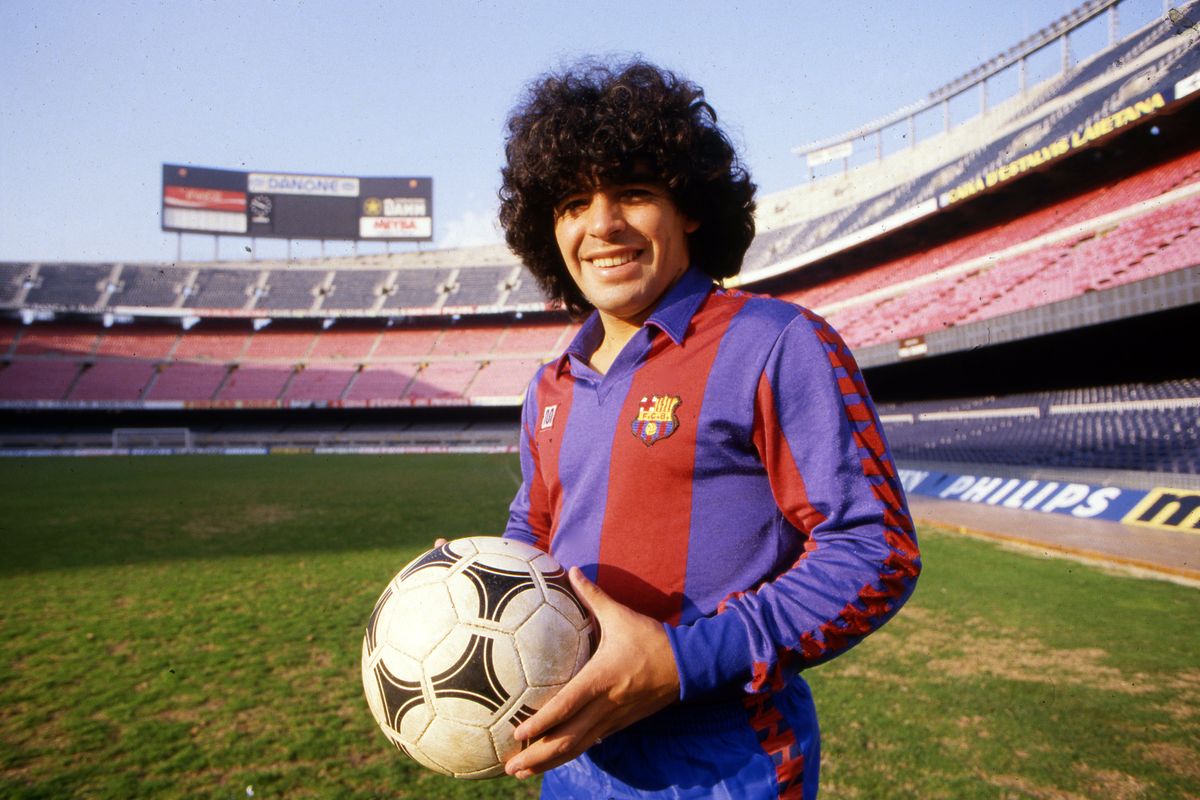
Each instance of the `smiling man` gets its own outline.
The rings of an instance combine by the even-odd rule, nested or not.
[[[509,120],[500,214],[508,242],[549,295],[585,322],[563,356],[543,366],[530,385],[522,412],[521,483],[504,534],[544,548],[571,569],[572,584],[597,617],[601,641],[585,669],[516,732],[529,745],[506,765],[518,779],[545,772],[542,795],[549,798],[640,797],[814,798],[818,787],[819,736],[814,703],[801,672],[847,650],[896,613],[912,591],[921,566],[914,531],[896,471],[860,372],[841,339],[820,317],[793,304],[721,288],[717,282],[736,274],[754,233],[754,186],[699,87],[648,64],[589,64],[536,81]]]

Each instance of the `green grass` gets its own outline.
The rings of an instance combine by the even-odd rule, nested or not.
[[[435,537],[499,532],[515,483],[515,458],[501,456],[0,459],[0,797],[247,797],[317,797],[500,798],[536,796],[536,782],[455,782],[421,770],[388,746],[367,712],[358,675],[361,629],[387,578]],[[823,798],[1200,798],[1200,590],[1116,576],[1066,561],[1041,559],[927,529],[921,533],[926,569],[915,597],[896,620],[851,653],[809,673],[824,726]]]

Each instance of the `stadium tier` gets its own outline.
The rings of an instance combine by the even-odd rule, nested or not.
[[[1011,236],[1003,225],[982,236],[994,249],[974,258],[969,255],[973,242],[956,242],[938,251],[885,264],[860,279],[860,286],[822,288],[826,301],[814,304],[854,346],[873,345],[1045,305],[1200,264],[1200,182],[1187,188],[1194,194],[1120,221],[1105,217],[1094,220],[1087,228],[1073,226],[1059,229],[1057,233],[1024,240]],[[797,303],[810,304],[802,291],[793,296]],[[1030,250],[1030,242],[1047,242]]]

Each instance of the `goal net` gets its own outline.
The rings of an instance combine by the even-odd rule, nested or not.
[[[112,446],[113,450],[124,449],[191,449],[193,443],[191,430],[186,427],[172,427],[140,428],[125,427],[112,429]]]

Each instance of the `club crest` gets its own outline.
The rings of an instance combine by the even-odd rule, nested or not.
[[[679,426],[679,421],[674,411],[681,404],[681,397],[665,396],[642,397],[639,407],[638,414],[632,425],[632,431],[647,447],[672,435]]]

